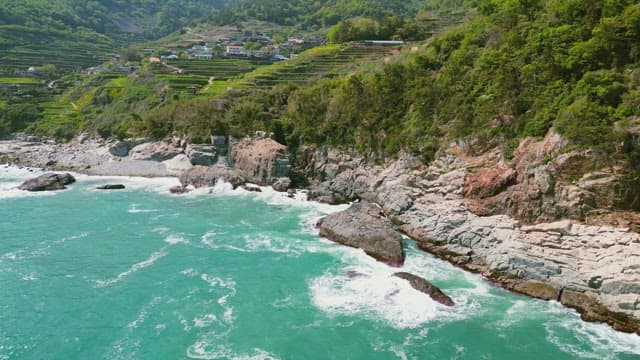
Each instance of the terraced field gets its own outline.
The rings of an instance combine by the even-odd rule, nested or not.
[[[30,67],[50,64],[55,65],[57,73],[65,73],[102,63],[114,54],[113,44],[103,36],[96,34],[71,34],[58,32],[50,30],[7,25],[0,27],[0,75],[13,76],[17,70],[25,70]]]
[[[170,87],[175,90],[183,91],[190,87],[195,87],[198,89],[204,89],[224,87],[228,80],[249,72],[272,63],[268,60],[242,59],[224,59],[204,60],[179,60],[166,62],[166,65],[159,64],[153,66],[152,71],[158,78],[168,82]],[[182,73],[177,73],[179,69]]]
[[[331,45],[314,48],[306,51],[297,58],[258,68],[253,71],[224,82],[215,83],[207,89],[202,91],[203,94],[218,95],[225,92],[230,88],[236,89],[259,88],[269,88],[279,84],[286,84],[307,85],[320,78],[328,78],[348,73],[366,64],[379,63],[399,48],[395,47],[374,46],[356,45],[352,44],[343,46],[337,45]]]

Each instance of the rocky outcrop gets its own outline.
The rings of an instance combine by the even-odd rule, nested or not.
[[[327,216],[317,223],[320,235],[341,244],[361,249],[374,258],[394,266],[399,266],[403,264],[404,258],[401,235],[393,228],[393,224],[384,215],[382,211],[377,205],[366,202],[355,203],[347,210]]]
[[[186,149],[186,154],[190,160],[192,165],[196,165],[209,166],[216,164],[218,158],[217,153],[216,147],[212,145],[203,145],[189,144]]]
[[[454,306],[454,301],[448,296],[442,292],[439,288],[420,277],[406,272],[398,272],[393,275],[397,277],[408,281],[413,288],[419,291],[428,295],[435,301],[439,303],[449,307]]]
[[[134,147],[130,150],[129,155],[132,160],[140,160],[163,161],[171,159],[177,155],[183,153],[183,149],[174,145],[172,142],[166,141],[154,142],[144,143]]]
[[[131,149],[137,146],[146,142],[145,138],[141,138],[137,139],[128,139],[120,141],[112,145],[109,149],[109,153],[115,156],[120,157],[124,157],[128,156]]]
[[[283,177],[276,180],[276,181],[272,186],[275,191],[282,192],[286,192],[289,188],[291,185],[291,179],[287,177]]]
[[[108,185],[104,185],[96,187],[97,190],[121,190],[126,188],[125,185],[121,184],[106,184]]]
[[[556,300],[579,311],[585,320],[606,322],[618,330],[638,332],[640,328],[640,251],[640,235],[628,229],[608,226],[590,226],[573,220],[546,221],[530,226],[508,215],[508,205],[515,209],[518,205],[508,204],[495,214],[484,216],[476,214],[468,196],[476,196],[482,199],[493,198],[521,184],[520,170],[511,164],[493,162],[493,170],[481,172],[477,169],[488,168],[486,159],[466,156],[452,148],[428,166],[407,154],[383,168],[368,167],[366,176],[361,177],[364,186],[355,186],[351,168],[340,171],[330,181],[340,178],[348,179],[343,189],[358,188],[357,196],[377,203],[401,231],[416,241],[419,247],[468,270],[481,273],[507,289],[546,300]],[[556,159],[566,170],[594,172],[572,154],[558,154]],[[352,224],[367,224],[363,219],[342,215],[343,234],[358,233],[365,230]],[[544,192],[548,183],[554,190],[560,176],[551,180],[545,179],[540,172],[537,188]],[[541,149],[540,154],[554,148],[554,141],[536,143]],[[586,181],[592,186],[606,177],[588,176]],[[582,176],[574,182],[579,185]],[[521,209],[528,204],[519,204]]]
[[[467,205],[476,214],[486,216],[501,214],[507,214],[526,223],[533,223],[555,221],[561,219],[571,219],[583,222],[594,222],[603,223],[609,218],[609,225],[617,225],[616,218],[606,217],[608,213],[631,210],[638,207],[640,200],[640,181],[626,177],[621,164],[590,151],[572,151],[561,154],[561,150],[566,144],[558,134],[551,129],[546,137],[539,141],[532,138],[525,139],[515,151],[513,160],[507,164],[502,161],[500,153],[493,157],[486,154],[475,158],[475,162],[466,177],[464,191]]]
[[[66,185],[73,184],[76,180],[72,175],[67,173],[61,174],[52,173],[48,173],[40,176],[34,179],[27,180],[18,187],[18,189],[28,191],[34,192],[47,191],[52,191],[66,189]]]
[[[228,167],[220,166],[207,167],[201,166],[195,166],[182,174],[179,179],[181,183],[184,187],[191,185],[197,188],[215,186],[220,180],[231,184],[235,188],[246,183],[248,181],[234,169]]]
[[[248,139],[232,145],[229,156],[230,160],[230,165],[236,169],[247,181],[261,185],[271,185],[280,178],[287,177],[291,169],[287,147],[271,139],[252,140]]]

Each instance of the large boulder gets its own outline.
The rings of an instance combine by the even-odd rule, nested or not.
[[[287,147],[279,143],[272,139],[267,138],[258,140],[245,140],[232,145],[229,157],[231,163],[247,181],[261,185],[272,185],[277,179],[289,176],[291,168]]]
[[[433,300],[444,305],[449,306],[454,306],[454,303],[452,299],[441,291],[438,287],[432,284],[426,280],[418,276],[405,272],[398,272],[393,275],[397,277],[408,281],[413,288],[417,290],[430,296]]]
[[[374,258],[394,266],[401,266],[404,262],[404,254],[402,246],[402,236],[395,230],[391,221],[385,217],[381,209],[377,205],[367,202],[355,203],[347,210],[330,215],[320,220],[317,225],[321,236],[325,237],[332,241],[345,245],[361,249]]]
[[[279,178],[273,185],[273,189],[276,191],[281,192],[285,192],[290,188],[291,184],[291,179],[287,177],[283,177],[285,178]]]
[[[217,152],[216,148],[212,145],[197,145],[193,144],[187,146],[186,154],[191,161],[192,165],[196,165],[209,166],[214,165],[217,161]]]
[[[181,183],[184,187],[191,185],[197,188],[215,186],[220,181],[230,183],[235,188],[246,183],[246,179],[234,169],[228,167],[220,166],[207,167],[203,166],[196,166],[182,173],[179,179]]]
[[[109,148],[109,151],[111,155],[119,157],[125,157],[129,155],[129,151],[134,147],[138,145],[142,144],[146,141],[143,137],[138,139],[127,139],[116,143]]]
[[[169,160],[163,161],[163,164],[165,164],[167,171],[172,174],[178,175],[183,173],[193,167],[191,160],[187,155],[182,154],[178,154],[173,158]]]
[[[52,173],[47,173],[36,178],[28,180],[19,186],[19,190],[33,191],[31,192],[44,191],[48,191],[61,190],[66,188],[66,185],[72,184],[76,181],[74,177],[70,174],[66,173],[62,174]]]
[[[146,143],[135,146],[129,153],[132,160],[137,160],[165,161],[173,158],[177,155],[183,153],[183,149],[169,142],[161,141],[157,142]]]

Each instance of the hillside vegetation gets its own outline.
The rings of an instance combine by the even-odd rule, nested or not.
[[[480,1],[477,15],[469,24],[447,31],[414,54],[371,71],[359,71],[346,76],[318,81],[310,86],[282,87],[229,99],[225,107],[211,110],[207,120],[216,119],[212,124],[227,124],[221,128],[247,132],[253,129],[264,129],[283,134],[283,140],[289,144],[310,143],[352,146],[384,156],[407,150],[421,154],[429,160],[445,139],[473,137],[485,143],[505,144],[508,152],[524,135],[543,136],[553,125],[575,145],[637,158],[637,142],[631,141],[627,130],[635,126],[640,112],[640,5],[633,1],[510,1]],[[193,116],[193,123],[175,122],[162,117],[163,130],[189,133],[194,127],[201,131],[220,131],[221,127],[199,122],[198,116]],[[196,114],[200,102],[206,108],[207,99],[197,103],[168,105],[183,119],[182,113]],[[158,120],[158,112],[142,118],[139,129],[151,129]]]
[[[473,20],[449,30],[409,51],[408,47],[396,55],[370,62],[351,61],[354,67],[344,64],[329,76],[309,77],[318,66],[302,67],[305,56],[296,63],[267,65],[215,83],[195,97],[172,92],[165,82],[144,71],[126,78],[121,90],[105,90],[104,82],[93,88],[91,101],[82,90],[70,91],[65,97],[75,104],[82,93],[86,100],[77,127],[98,131],[104,135],[162,137],[174,133],[201,140],[214,133],[241,136],[256,130],[273,131],[278,140],[293,147],[304,143],[327,144],[340,147],[353,147],[379,158],[392,156],[403,150],[418,154],[428,161],[448,141],[465,138],[487,146],[502,145],[508,157],[520,139],[526,136],[542,136],[553,126],[576,147],[590,148],[626,160],[637,169],[640,162],[640,4],[631,0],[582,1],[578,0],[484,0],[476,2]],[[45,123],[30,128],[45,134],[57,133],[56,126]],[[244,10],[266,2],[257,1]],[[311,2],[290,2],[294,6]]]

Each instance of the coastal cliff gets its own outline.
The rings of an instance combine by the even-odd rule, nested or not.
[[[542,140],[524,139],[511,161],[504,160],[498,148],[476,154],[468,144],[453,143],[428,165],[407,154],[381,164],[373,163],[357,153],[327,148],[302,147],[292,154],[283,146],[270,139],[245,139],[229,152],[235,167],[219,161],[211,167],[188,164],[188,156],[179,150],[187,146],[172,146],[165,142],[159,146],[145,145],[145,149],[168,149],[185,164],[181,178],[184,186],[214,186],[219,179],[231,181],[238,186],[250,181],[262,185],[272,185],[290,172],[302,174],[310,184],[308,194],[310,199],[328,203],[366,201],[381,206],[376,216],[386,218],[424,250],[468,270],[482,274],[502,287],[537,298],[557,301],[580,312],[585,321],[605,322],[620,331],[640,333],[640,239],[634,218],[638,215],[626,204],[637,199],[614,164],[604,164],[587,152],[561,152],[564,140],[552,131]],[[85,139],[62,145],[46,143],[2,142],[0,148],[3,159],[24,164],[95,173],[106,170],[108,174],[131,175],[126,170],[136,169],[133,173],[150,173],[149,169],[161,169],[161,175],[170,175],[165,157],[148,150],[148,157],[159,160],[136,160],[112,155],[109,151],[115,144],[106,140]],[[367,215],[371,207],[354,205],[349,210],[352,219]],[[394,258],[383,249],[375,255],[380,259]],[[352,247],[368,246],[361,242],[342,239]],[[330,223],[324,223],[324,233],[332,233]],[[293,168],[289,167],[289,159],[294,159]]]

